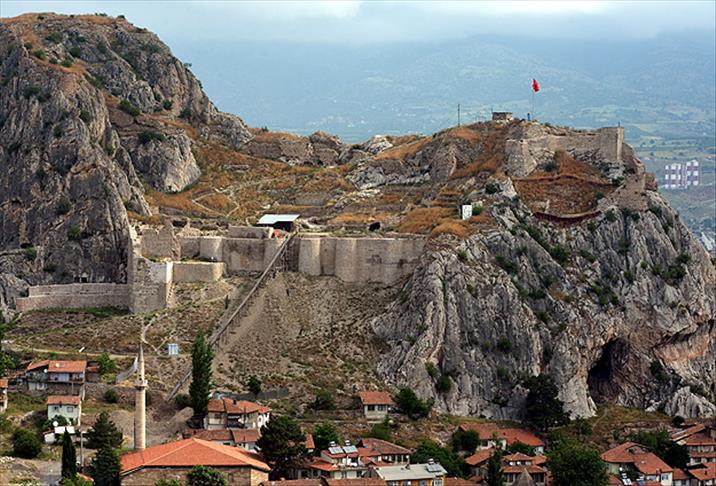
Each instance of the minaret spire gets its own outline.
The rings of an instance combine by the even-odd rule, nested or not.
[[[137,364],[137,378],[134,383],[135,391],[135,406],[134,429],[134,450],[144,450],[146,447],[146,414],[145,403],[147,383],[144,372],[145,368],[142,342],[140,340]]]

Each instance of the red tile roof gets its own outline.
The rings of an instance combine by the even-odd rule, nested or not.
[[[378,478],[367,478],[345,479],[334,479],[326,478],[325,481],[328,486],[386,486],[386,481]]]
[[[709,463],[704,467],[695,468],[689,470],[690,474],[699,481],[703,481],[712,480],[716,479],[716,463]]]
[[[208,412],[217,413],[240,414],[262,413],[266,413],[270,412],[270,408],[267,407],[254,402],[239,400],[235,400],[224,398],[222,399],[214,400],[210,400],[208,406]]]
[[[228,442],[232,441],[238,444],[243,443],[255,443],[261,436],[259,429],[219,429],[217,430],[199,430],[193,431],[192,437],[208,441],[221,442]]]
[[[306,449],[310,450],[315,449],[315,443],[312,434],[308,433],[305,434],[306,440],[306,446],[305,444]]]
[[[540,474],[538,473],[546,474],[547,470],[539,466],[533,465],[515,465],[517,466],[503,465],[503,473],[511,473],[518,474],[526,471],[531,474]]]
[[[463,423],[459,427],[465,431],[473,431],[477,432],[481,440],[486,441],[491,439],[495,435],[500,439],[506,440],[508,445],[519,442],[532,447],[544,447],[544,442],[532,432],[528,430],[519,428],[500,428],[497,424],[491,423]]]
[[[468,465],[472,466],[476,466],[488,460],[494,452],[494,448],[488,448],[486,449],[478,450],[476,453],[466,458],[465,461]]]
[[[298,479],[296,480],[285,480],[269,481],[265,481],[260,484],[263,486],[323,486],[322,479]]]
[[[448,477],[447,479],[446,477],[444,482],[445,486],[474,486],[478,483],[465,479],[461,478],[454,478]]]
[[[3,378],[1,379],[0,380],[0,389],[4,389],[8,388],[8,379],[4,378]]]
[[[339,468],[336,464],[317,458],[315,458],[308,466],[310,468],[328,472],[335,471],[339,470]]]
[[[708,435],[704,433],[696,433],[690,436],[685,440],[685,445],[690,446],[716,446],[716,441]]]
[[[644,474],[650,475],[665,472],[673,472],[672,468],[653,453],[647,451],[642,447],[632,442],[627,442],[602,453],[601,458],[606,462],[620,464],[632,464],[636,469]]]
[[[509,461],[518,462],[516,461],[525,462],[523,461],[533,462],[534,458],[533,457],[523,453],[519,452],[518,453],[510,454],[503,456],[503,460],[509,462]]]
[[[704,424],[696,424],[688,427],[684,429],[679,430],[671,434],[672,440],[677,441],[681,440],[689,436],[702,431],[706,428]]]
[[[382,455],[412,455],[412,451],[393,443],[384,440],[373,438],[364,438],[359,442],[364,448],[378,452]]]
[[[389,392],[383,391],[363,391],[358,394],[363,405],[394,405],[394,402]]]
[[[673,472],[673,480],[686,480],[691,478],[691,476],[681,469],[675,468]]]
[[[68,396],[52,395],[47,397],[47,405],[76,405],[76,406],[80,405],[81,401],[79,396]]]
[[[267,472],[270,470],[269,466],[255,455],[247,452],[240,448],[228,446],[195,438],[187,439],[151,447],[141,451],[127,454],[121,457],[123,475],[142,468],[157,467],[190,467],[198,465],[221,467],[249,467]]]
[[[87,362],[79,360],[73,361],[43,360],[43,361],[31,363],[27,368],[26,371],[31,371],[35,369],[43,368],[47,367],[49,373],[85,373],[87,366]]]

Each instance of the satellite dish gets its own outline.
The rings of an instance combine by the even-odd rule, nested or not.
[[[58,422],[56,420],[52,422],[53,426],[53,427],[57,427],[58,426]]]

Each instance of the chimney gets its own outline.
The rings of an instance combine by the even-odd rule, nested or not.
[[[134,449],[138,451],[146,449],[146,393],[147,383],[144,372],[145,370],[143,350],[141,340],[140,342],[137,364],[137,378],[134,383],[135,391],[135,406],[134,429]]]

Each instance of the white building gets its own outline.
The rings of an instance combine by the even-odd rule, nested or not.
[[[696,160],[692,160],[684,164],[677,163],[671,164],[667,164],[664,169],[665,173],[664,180],[662,187],[669,189],[680,189],[697,186],[700,184],[700,163]]]

